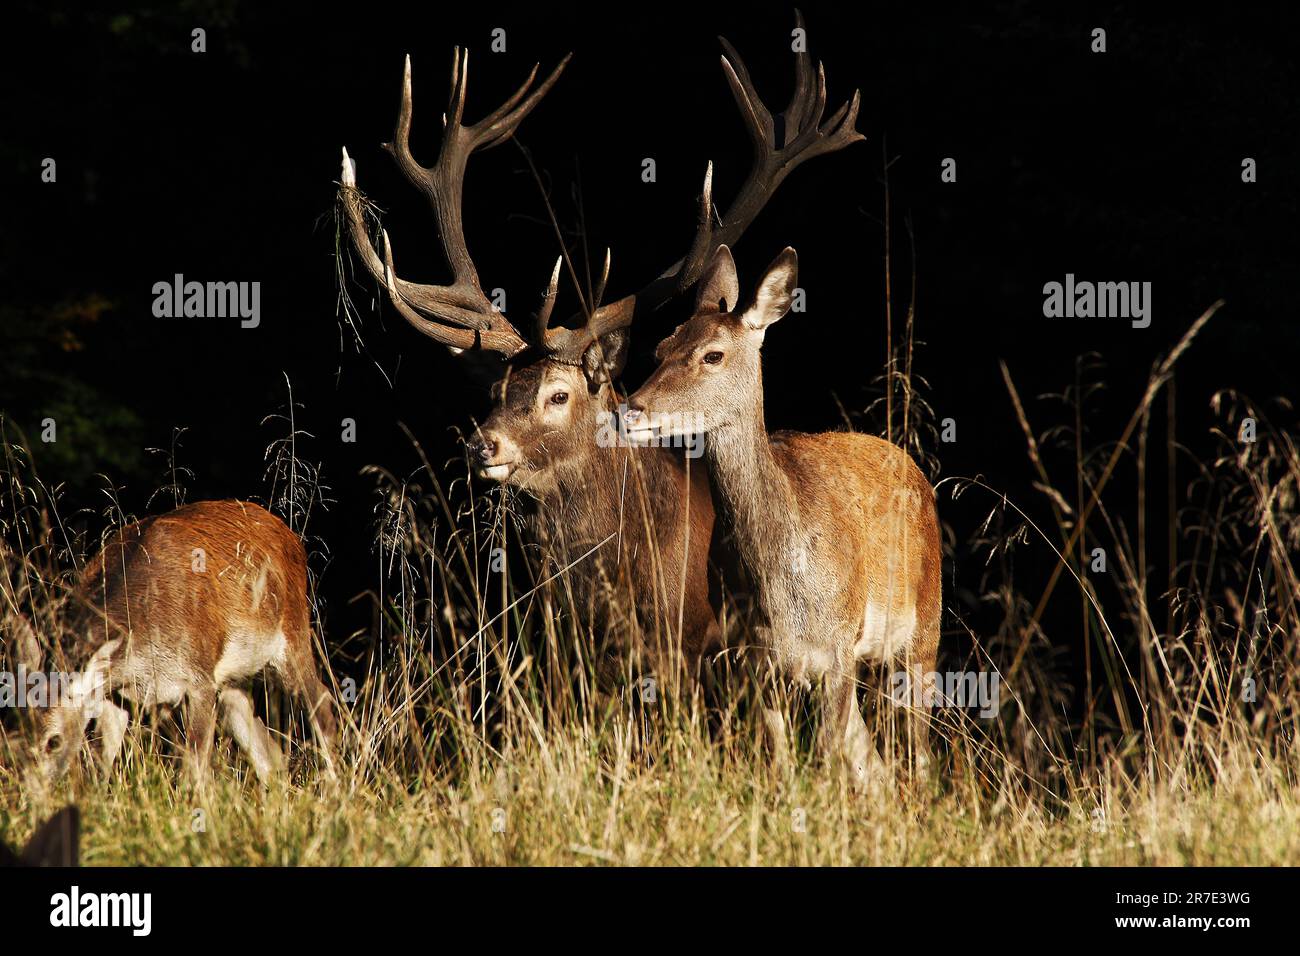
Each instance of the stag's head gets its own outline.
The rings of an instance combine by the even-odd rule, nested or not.
[[[513,96],[477,124],[463,125],[469,55],[457,49],[453,60],[450,98],[439,155],[433,167],[421,167],[410,154],[409,136],[412,114],[411,70],[408,56],[395,137],[386,147],[407,179],[427,196],[433,207],[444,252],[454,278],[450,285],[430,287],[397,277],[387,234],[382,232],[382,257],[375,249],[365,223],[366,202],[356,187],[356,169],[344,150],[340,197],[352,244],[365,268],[386,290],[394,307],[415,328],[468,358],[494,353],[502,358],[494,410],[469,439],[470,460],[482,477],[544,492],[566,474],[581,475],[603,432],[601,419],[617,406],[611,383],[623,369],[632,321],[696,284],[718,248],[736,242],[788,173],[804,161],[864,139],[855,129],[859,98],[857,92],[827,119],[825,73],[804,48],[795,55],[795,90],[786,111],[774,117],[759,97],[738,53],[723,39],[722,67],[753,146],[753,165],[730,207],[721,215],[712,202],[712,163],[707,166],[696,231],[688,252],[638,292],[602,305],[609,270],[609,253],[598,285],[586,295],[576,319],[552,329],[550,319],[567,254],[557,261],[533,325],[533,334],[525,338],[485,296],[466,246],[462,225],[462,183],[470,153],[504,142],[559,78],[568,57],[534,90],[537,67]],[[571,262],[566,273],[577,279]]]
[[[738,309],[738,281],[734,260],[727,245],[719,246],[699,284],[694,315],[656,348],[657,370],[629,400],[624,419],[628,435],[634,440],[679,434],[686,429],[705,433],[738,421],[755,420],[755,404],[761,402],[761,350],[767,327],[789,312],[797,282],[797,257],[794,249],[786,247],[767,269],[746,309]],[[760,407],[756,420],[763,419]]]
[[[512,366],[495,387],[495,407],[468,442],[471,461],[481,477],[505,483],[540,494],[550,492],[563,480],[580,478],[585,464],[589,461],[598,430],[612,416],[615,403],[612,381],[621,370],[626,353],[627,333],[618,331],[595,339],[575,362],[551,354]]]

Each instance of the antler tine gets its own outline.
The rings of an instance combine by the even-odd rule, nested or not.
[[[602,300],[610,272],[612,256],[610,248],[607,247],[601,275],[599,280],[592,300],[593,306],[599,306]]]
[[[573,56],[568,53],[545,80],[531,94],[527,94],[541,64],[535,64],[526,81],[503,105],[474,127],[484,131],[483,140],[478,148],[488,149],[508,139],[518,125],[535,107],[554,85]]]
[[[865,137],[854,129],[860,99],[857,92],[824,124],[822,120],[826,101],[825,73],[819,62],[815,71],[806,48],[795,55],[795,88],[789,105],[782,115],[781,143],[776,142],[776,121],[758,94],[742,58],[726,38],[719,38],[724,51],[720,58],[725,77],[735,99],[753,149],[752,168],[724,216],[718,216],[713,203],[713,165],[708,163],[701,197],[696,231],[688,253],[638,292],[595,309],[581,329],[548,329],[543,343],[558,360],[578,363],[584,350],[600,336],[631,323],[636,315],[648,312],[696,283],[714,250],[721,244],[734,245],[787,175],[802,162],[815,156],[839,150]],[[796,10],[796,27],[804,28],[803,15]]]
[[[815,80],[812,92],[813,102],[809,115],[810,121],[804,131],[811,130],[817,130],[822,124],[822,119],[826,105],[828,93],[823,64],[818,61]],[[796,134],[801,128],[799,124],[791,123],[787,128],[789,132],[786,138],[787,143],[796,138]],[[834,123],[829,124],[833,127]]]
[[[397,311],[420,331],[458,350],[476,346],[511,357],[527,348],[529,344],[485,295],[464,237],[462,199],[464,173],[470,156],[476,149],[489,148],[507,139],[556,82],[572,55],[566,56],[541,85],[533,89],[539,67],[535,66],[515,93],[476,125],[463,125],[469,70],[469,50],[456,47],[453,52],[447,113],[443,117],[443,135],[437,159],[432,167],[423,167],[413,158],[409,143],[413,104],[410,56],[405,59],[400,104],[392,142],[384,144],[407,179],[427,196],[434,210],[440,240],[452,277],[451,285],[425,285],[407,282],[396,276],[386,234],[384,260],[375,253],[365,225],[364,198],[356,187],[355,167],[345,153],[340,193],[354,247],[358,250],[365,268],[386,288]],[[551,302],[542,305],[548,315],[555,296],[552,291]]]
[[[790,130],[800,128],[804,115],[810,85],[814,79],[811,64],[811,58],[805,42],[804,48],[796,53],[795,64],[795,87],[789,105],[782,115],[786,125],[784,141],[788,143],[792,138]],[[801,11],[796,9],[796,29],[803,30],[806,40],[806,28]]]
[[[342,151],[342,166],[339,197],[346,219],[349,235],[365,269],[375,280],[387,288],[388,282],[383,261],[374,248],[365,221],[365,208],[368,202],[356,185],[356,164],[344,147]],[[442,314],[465,328],[476,329],[487,325],[486,320],[476,312],[449,304],[444,299],[445,288],[410,282],[394,276],[397,290],[408,306],[428,315]]]
[[[535,319],[536,337],[538,342],[543,344],[546,340],[548,327],[557,294],[560,272],[563,261],[563,256],[558,256],[541,305]]]
[[[712,215],[701,215],[691,252],[678,269],[678,286],[683,289],[696,282],[711,252],[720,244],[734,245],[789,172],[809,158],[840,149],[864,138],[855,128],[859,99],[857,91],[824,125],[822,121],[827,95],[824,69],[819,62],[815,74],[806,48],[796,53],[795,91],[782,118],[781,144],[776,144],[773,118],[760,99],[742,59],[732,45],[720,37],[725,52],[722,58],[724,73],[754,145],[754,155],[749,175],[725,214],[715,226]],[[705,202],[711,193],[711,167],[705,183]],[[803,15],[796,10],[796,27],[804,27]]]
[[[536,325],[536,341],[553,354],[588,344],[603,333],[611,313],[602,311],[599,307],[609,278],[612,257],[611,250],[607,247],[602,270],[591,301],[595,310],[580,329],[548,328],[563,255],[557,261],[543,311],[538,314]]]
[[[727,81],[739,108],[757,154],[763,150],[770,150],[775,146],[772,116],[757,94],[743,61],[733,46],[723,37],[718,37],[725,51],[720,58]]]
[[[416,329],[447,346],[458,354],[476,345],[474,332],[468,329],[458,328],[425,319],[407,304],[399,288],[393,263],[391,245],[386,230],[382,230],[384,253],[384,265],[383,281],[394,307]]]
[[[411,180],[417,180],[423,175],[423,169],[414,159],[409,147],[409,135],[413,112],[412,93],[411,60],[408,53],[404,60],[403,83],[398,116],[395,126],[393,142],[382,144],[394,157],[405,176]],[[453,89],[456,84],[457,69],[453,68]]]
[[[855,128],[859,98],[857,93],[824,125],[822,121],[826,98],[825,71],[819,62],[815,74],[806,48],[796,54],[795,90],[786,111],[782,115],[781,144],[776,143],[775,122],[758,94],[741,56],[725,38],[719,38],[725,51],[721,58],[724,73],[752,143],[754,152],[750,173],[726,213],[716,221],[712,203],[712,163],[707,169],[696,234],[687,257],[668,270],[676,275],[676,291],[682,291],[697,281],[711,253],[721,244],[734,244],[790,171],[809,158],[842,148],[864,138]],[[796,11],[796,27],[803,27],[802,14]]]
[[[550,306],[548,302],[544,319],[540,314],[537,326],[539,343],[556,359],[573,364],[580,362],[583,354],[591,344],[607,333],[630,325],[637,300],[637,296],[628,296],[613,303],[596,308],[580,328],[549,328]],[[598,304],[606,286],[611,266],[611,252],[607,249],[601,276],[593,301]],[[560,262],[557,263],[549,296],[553,300],[555,283],[558,279]]]
[[[444,116],[444,127],[453,128],[458,128],[462,123],[468,84],[468,48],[454,47],[453,58],[452,77],[449,106],[451,111],[450,119]],[[409,54],[407,60],[409,65]]]
[[[452,67],[451,80],[448,91],[448,101],[447,110],[454,112],[455,106],[461,94],[461,65],[462,51],[460,46],[454,46],[452,53]],[[406,57],[407,71],[409,75],[409,68],[410,58],[408,53]],[[443,126],[447,126],[447,113],[443,113]]]
[[[525,80],[508,99],[490,114],[479,122],[476,126],[489,127],[498,122],[510,112],[527,93],[535,80],[540,64],[534,64]],[[485,144],[482,148],[489,148]]]
[[[707,164],[703,187],[700,199],[699,217],[697,225],[696,234],[684,263],[705,262],[715,245],[713,241],[714,231],[714,208],[712,196],[713,164],[711,160]],[[679,278],[685,278],[680,273]]]
[[[854,128],[859,109],[860,93],[855,90],[852,98],[838,109],[822,127],[811,127],[803,132],[792,146],[801,154],[798,161],[836,150],[866,138]]]

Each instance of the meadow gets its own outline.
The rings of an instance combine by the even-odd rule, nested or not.
[[[373,625],[360,634],[323,633],[344,725],[339,772],[332,779],[317,765],[303,721],[270,689],[258,687],[259,706],[292,757],[285,786],[262,790],[229,742],[219,739],[212,787],[195,793],[180,774],[175,724],[167,714],[143,714],[107,778],[90,764],[41,797],[22,785],[23,714],[5,713],[0,751],[0,838],[18,845],[51,810],[73,800],[83,809],[82,862],[91,865],[1276,865],[1300,860],[1296,738],[1300,680],[1297,556],[1300,551],[1300,454],[1285,401],[1259,405],[1232,391],[1203,396],[1218,422],[1206,435],[1180,435],[1167,396],[1179,360],[1216,311],[1211,307],[1154,367],[1123,434],[1085,441],[1089,364],[1046,412],[1020,396],[1006,368],[1007,405],[1025,435],[1025,469],[1040,497],[1014,503],[978,477],[942,476],[937,485],[947,553],[941,670],[995,675],[1000,694],[992,714],[954,705],[929,710],[937,763],[928,775],[914,773],[885,684],[863,673],[863,705],[894,779],[883,791],[861,792],[814,757],[808,693],[776,682],[747,650],[754,617],[742,592],[725,596],[726,649],[694,671],[674,667],[648,678],[627,646],[672,639],[673,620],[628,625],[630,642],[594,632],[555,561],[528,535],[528,501],[470,479],[465,461],[433,464],[405,478],[374,466],[374,585],[365,594]],[[22,612],[52,649],[59,645],[62,600],[104,531],[128,519],[117,507],[87,511],[37,472],[25,437],[6,425],[0,491],[0,579],[7,625]],[[879,381],[880,399],[855,424],[902,443],[934,473],[943,447],[913,363],[911,316]],[[325,497],[289,419],[287,437],[270,447],[264,503],[310,541],[310,518]],[[755,701],[761,692],[780,694],[795,718],[794,760],[782,767],[766,751]],[[1155,495],[1147,470],[1196,448],[1197,467]],[[1170,558],[1158,581],[1148,565],[1155,541]],[[183,475],[159,497],[184,500]],[[620,582],[611,581],[604,599],[618,607]],[[14,669],[6,639],[0,670]]]

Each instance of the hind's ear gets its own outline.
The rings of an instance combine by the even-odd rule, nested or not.
[[[75,867],[79,865],[79,811],[75,805],[68,805],[40,826],[23,852],[20,859],[20,865],[46,867]]]
[[[44,651],[35,630],[26,618],[20,616],[16,629],[16,657],[30,671],[41,671],[44,665]]]
[[[38,635],[26,616],[16,609],[5,615],[0,610],[0,648],[7,650],[13,662],[31,672],[42,670],[44,654]]]

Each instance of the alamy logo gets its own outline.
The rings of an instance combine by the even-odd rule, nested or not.
[[[240,317],[242,328],[256,328],[260,323],[260,282],[211,282],[185,281],[182,274],[175,274],[172,282],[162,281],[155,283],[152,290],[154,295],[153,314],[159,318],[215,318]]]
[[[57,893],[51,897],[50,925],[59,928],[92,927],[130,927],[137,938],[151,935],[151,893],[82,893],[75,884],[68,893]]]
[[[1151,321],[1151,282],[1106,282],[1076,281],[1073,273],[1067,273],[1064,283],[1052,281],[1043,286],[1044,299],[1043,314],[1049,318],[1129,318],[1133,328],[1147,328]]]
[[[86,674],[51,671],[28,670],[25,666],[20,665],[16,672],[0,671],[0,709],[43,709],[53,707],[81,707],[94,700],[102,689],[102,682],[87,679]]]
[[[697,459],[704,454],[704,416],[695,413],[667,414],[652,413],[650,418],[655,424],[655,430],[630,440],[623,426],[627,405],[621,403],[616,411],[599,411],[596,417],[597,429],[596,440],[598,447],[684,447],[686,458]]]
[[[934,672],[925,673],[915,680],[907,670],[893,672],[889,677],[890,699],[895,705],[919,708],[978,708],[979,717],[990,719],[996,717],[1000,709],[1000,677],[996,672],[980,671],[938,673]]]

